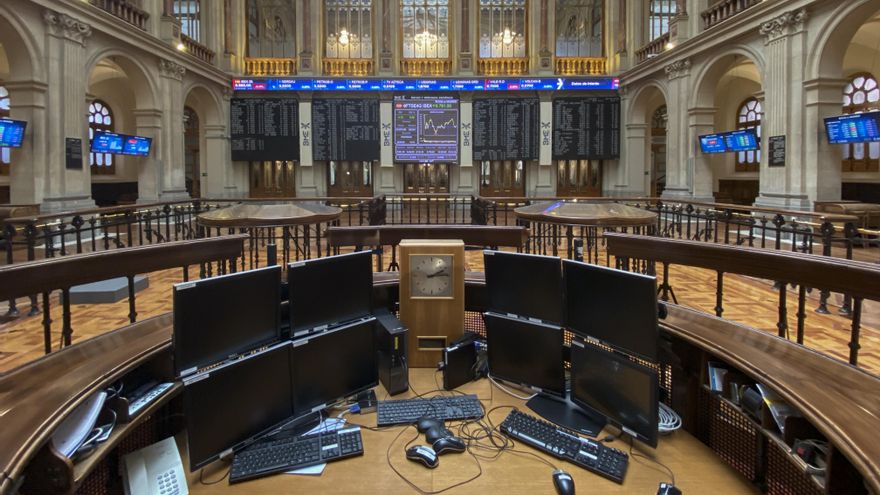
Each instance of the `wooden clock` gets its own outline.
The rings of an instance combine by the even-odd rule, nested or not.
[[[399,246],[400,262],[400,320],[408,330],[408,362],[410,367],[435,367],[442,358],[442,350],[463,334],[464,324],[464,243],[460,240],[402,240]]]

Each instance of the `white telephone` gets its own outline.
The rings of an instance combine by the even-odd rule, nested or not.
[[[169,437],[159,442],[124,456],[125,469],[123,474],[125,495],[188,495],[188,489],[182,463],[174,437]]]

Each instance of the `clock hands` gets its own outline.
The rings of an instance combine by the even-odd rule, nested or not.
[[[442,269],[432,274],[428,274],[427,273],[426,278],[432,278],[438,276],[446,276],[450,275],[445,271],[445,268]]]

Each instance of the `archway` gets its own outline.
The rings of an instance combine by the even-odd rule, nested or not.
[[[650,84],[635,92],[627,117],[626,152],[627,167],[630,171],[630,176],[635,180],[644,176],[643,194],[658,198],[662,194],[666,184],[666,167],[668,152],[666,135],[668,111],[665,89],[655,84]]]
[[[184,168],[187,191],[192,198],[209,196],[214,197],[224,193],[224,189],[231,181],[231,171],[227,169],[226,133],[219,102],[213,93],[200,84],[188,88],[184,101]]]

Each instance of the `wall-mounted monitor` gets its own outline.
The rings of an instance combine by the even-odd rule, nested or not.
[[[145,156],[149,156],[152,140],[151,138],[129,135],[112,133],[103,131],[96,131],[93,136],[90,148],[91,152],[117,154],[124,155]]]
[[[8,119],[0,119],[0,147],[20,147],[22,144],[27,123],[23,121],[19,121]]]
[[[827,137],[830,144],[836,144],[880,141],[880,111],[873,112],[854,114],[828,118],[825,119],[825,125]]]
[[[706,154],[729,153],[758,150],[760,147],[760,141],[755,128],[749,128],[736,131],[726,132],[699,136],[701,151]]]
[[[393,113],[394,161],[399,162],[434,163],[457,163],[459,148],[459,100],[453,97],[443,96],[396,96],[393,102]]]

